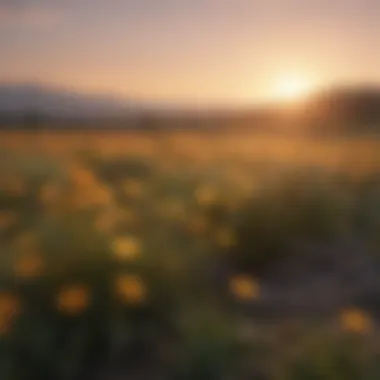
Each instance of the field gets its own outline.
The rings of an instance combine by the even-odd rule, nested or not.
[[[160,379],[348,380],[380,379],[379,353],[380,285],[380,142],[373,138],[316,139],[257,134],[244,131],[215,134],[211,132],[0,132],[0,377],[5,380],[58,379],[140,380]]]

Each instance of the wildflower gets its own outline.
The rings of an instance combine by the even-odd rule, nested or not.
[[[218,195],[216,189],[210,186],[209,186],[204,185],[197,188],[195,194],[196,199],[199,204],[204,206],[208,206],[215,203],[217,201]]]
[[[16,212],[12,211],[0,211],[0,229],[5,229],[13,225],[17,222],[18,216]]]
[[[84,312],[87,308],[89,304],[90,300],[90,293],[88,287],[83,285],[68,285],[61,288],[58,294],[57,301],[57,308],[63,313],[69,315],[78,315]]]
[[[8,332],[14,319],[20,311],[20,302],[17,296],[16,296],[11,293],[5,292],[1,292],[0,295],[0,334],[4,334],[4,333]]]
[[[365,312],[359,309],[354,308],[350,309],[343,310],[340,317],[341,325],[344,330],[353,332],[358,333],[362,333],[367,332],[371,329],[372,325],[372,321],[370,316]]]
[[[258,282],[253,279],[249,276],[245,275],[238,275],[231,278],[229,284],[229,288],[232,295],[237,298],[241,300],[246,301],[253,300],[258,298],[260,293],[260,288]]]
[[[97,183],[93,183],[92,185],[87,187],[84,189],[71,189],[71,192],[69,194],[69,204],[75,208],[83,208],[95,206],[101,206],[109,204],[111,200],[111,195],[107,187]]]
[[[80,166],[74,165],[69,168],[69,177],[71,182],[77,187],[81,188],[85,188],[92,185],[95,181],[95,178],[92,172],[85,168]]]
[[[115,286],[117,295],[121,298],[122,301],[131,304],[139,304],[145,299],[147,294],[147,290],[142,280],[139,276],[135,275],[126,274],[120,276],[116,278]]]
[[[107,186],[100,184],[94,184],[91,189],[89,189],[88,193],[89,199],[93,205],[106,205],[110,203],[112,199],[112,196]]]
[[[141,254],[141,244],[140,240],[132,236],[126,236],[124,237],[120,237],[115,239],[113,243],[113,250],[116,257],[121,260],[130,260],[134,259]]]
[[[17,277],[24,278],[28,278],[28,279],[36,277],[41,274],[44,264],[42,259],[40,255],[32,254],[26,254],[19,257],[15,262],[14,267],[14,271]]]

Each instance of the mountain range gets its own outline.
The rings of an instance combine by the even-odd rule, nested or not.
[[[138,109],[140,105],[136,103],[114,96],[98,94],[84,94],[62,88],[45,86],[34,84],[8,84],[6,85],[0,85],[0,114],[9,114],[18,115],[30,113],[38,113],[51,118],[89,118],[122,116]]]

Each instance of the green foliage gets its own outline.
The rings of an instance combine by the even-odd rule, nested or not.
[[[318,344],[309,345],[291,366],[289,371],[288,378],[292,380],[304,380],[308,379],[323,380],[338,380],[342,379],[353,380],[371,380],[379,377],[380,371],[376,349],[373,345],[359,339],[349,339],[346,337],[337,337],[332,339],[324,335],[324,341],[319,341]]]
[[[99,372],[111,373],[115,368],[134,379],[152,378],[152,374],[162,373],[162,379],[211,379],[254,378],[259,376],[255,369],[258,359],[256,337],[243,344],[238,336],[244,312],[229,302],[231,296],[239,299],[239,293],[230,294],[227,287],[232,276],[244,272],[248,279],[261,281],[278,263],[292,257],[297,242],[316,242],[333,240],[345,234],[368,232],[369,239],[374,239],[379,225],[378,196],[373,186],[366,190],[322,175],[319,179],[307,173],[288,173],[276,182],[262,182],[258,190],[243,194],[240,185],[223,176],[223,170],[201,172],[197,169],[165,171],[158,162],[148,162],[127,157],[108,159],[89,151],[79,158],[90,175],[72,179],[64,164],[36,157],[26,162],[18,157],[8,156],[9,168],[2,170],[4,179],[0,190],[1,238],[0,292],[10,295],[11,300],[0,300],[0,375],[7,380],[42,379],[93,379]],[[308,351],[291,365],[273,361],[281,376],[260,373],[261,378],[280,380],[326,379],[337,380],[375,379],[378,369],[372,362],[357,360],[356,344],[349,346],[337,340]],[[44,201],[39,195],[47,184],[59,189],[53,200]],[[79,303],[60,293],[67,286],[72,286]],[[205,201],[198,193],[202,187],[211,188],[213,196]],[[270,362],[276,349],[275,339],[265,358]],[[259,177],[252,167],[246,167],[245,176]],[[3,325],[4,310],[10,306],[12,313]],[[242,369],[242,362],[248,358],[256,365]],[[100,188],[107,192],[100,200],[95,196]],[[106,228],[99,227],[99,219],[106,217]],[[113,247],[119,240],[121,248]],[[260,323],[252,319],[252,325]]]

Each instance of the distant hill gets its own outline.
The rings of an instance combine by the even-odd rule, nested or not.
[[[116,118],[126,117],[143,108],[143,105],[120,98],[114,96],[93,94],[82,94],[66,89],[29,84],[15,85],[12,84],[8,85],[0,85],[0,118],[17,119],[31,116],[52,119],[75,120],[94,120],[98,118]]]
[[[228,129],[248,128],[283,132],[296,126],[295,130],[308,131],[315,133],[355,133],[380,132],[380,87],[342,87],[318,93],[308,99],[302,104],[290,109],[283,105],[269,105],[264,108],[238,109],[216,109],[210,110],[183,109],[167,104],[137,102],[116,96],[78,93],[71,90],[34,84],[10,84],[0,86],[0,125],[24,125],[43,124],[47,127],[59,127],[61,122],[64,127],[75,126],[82,123],[101,128],[136,126],[147,129],[173,128]]]
[[[33,84],[12,84],[0,85],[0,127],[11,126],[20,127],[37,125],[49,128],[63,128],[77,127],[85,123],[87,127],[105,128],[137,126],[142,129],[181,128],[215,129],[236,126],[251,126],[267,118],[267,110],[246,110],[242,111],[217,107],[212,108],[181,106],[169,103],[159,102],[152,103],[135,101],[116,96],[79,93],[64,88]]]
[[[309,99],[301,108],[297,116],[300,123],[306,124],[311,128],[323,132],[335,131],[336,132],[380,132],[380,87],[342,87],[319,93]]]

